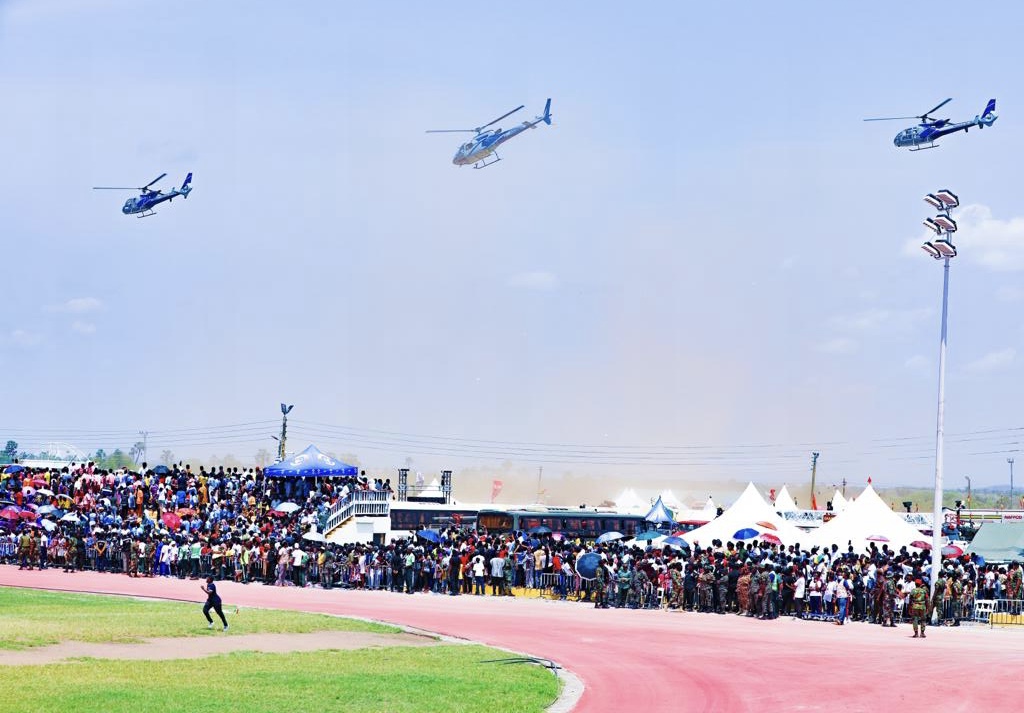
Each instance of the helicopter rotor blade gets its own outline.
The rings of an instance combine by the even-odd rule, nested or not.
[[[142,189],[135,187],[93,187],[93,190],[131,190],[133,191]]]
[[[520,106],[512,110],[492,121],[486,124],[476,128],[475,132],[479,132],[518,111],[526,107],[524,105],[520,105]]]
[[[951,101],[952,101],[952,98],[948,98],[933,108],[918,117],[918,118],[927,119],[928,116]]]
[[[897,120],[903,120],[918,119],[922,117],[916,116],[906,116],[904,117],[895,117],[873,118],[867,118],[862,121],[874,121]]]
[[[166,173],[162,173],[161,175],[151,181],[143,187],[143,189],[148,188],[160,180],[167,175]]]
[[[463,130],[426,130],[425,133],[474,133],[477,131],[473,129],[467,129]]]

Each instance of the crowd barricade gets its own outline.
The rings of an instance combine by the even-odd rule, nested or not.
[[[985,600],[979,599],[974,602],[971,620],[984,623],[991,625],[1024,625],[1024,600],[1017,599],[1013,600],[1002,599],[994,600]]]
[[[16,557],[17,553],[17,543],[6,541],[4,542],[0,542],[0,559],[13,561]]]

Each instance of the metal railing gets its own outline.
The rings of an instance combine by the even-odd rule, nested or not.
[[[992,625],[1024,625],[1024,600],[1017,599],[1013,600],[1002,599],[994,600],[979,600],[974,601],[971,620]]]
[[[389,515],[390,497],[390,492],[372,490],[370,491],[356,491],[338,500],[331,508],[324,530],[325,534],[338,527],[352,517],[357,516],[385,516]]]

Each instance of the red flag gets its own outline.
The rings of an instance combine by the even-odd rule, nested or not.
[[[500,480],[494,480],[492,483],[492,490],[491,501],[492,503],[500,493],[503,487],[503,482]]]

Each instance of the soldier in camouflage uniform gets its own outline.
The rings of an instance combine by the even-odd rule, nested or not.
[[[679,609],[683,607],[684,603],[683,578],[681,567],[677,564],[673,564],[670,571],[671,585],[671,589],[669,607],[675,609]]]
[[[750,602],[751,575],[747,567],[744,565],[737,583],[737,589],[736,589],[738,604],[737,614],[741,615],[745,615],[749,612]]]
[[[718,571],[716,580],[718,600],[717,605],[717,612],[721,614],[727,613],[728,605],[729,571],[727,566],[720,566]]]
[[[925,632],[928,616],[928,590],[923,586],[921,578],[914,581],[916,585],[909,595],[908,611],[911,619],[914,633],[912,638],[925,638]]]
[[[945,620],[946,582],[944,574],[940,572],[935,583],[934,593],[932,597],[932,609],[936,614],[938,626],[942,626]]]
[[[629,593],[630,608],[643,608],[646,603],[646,596],[648,587],[650,583],[650,579],[644,570],[639,567],[635,570]]]
[[[759,568],[755,567],[753,570],[750,581],[748,616],[756,616],[760,610],[763,588],[762,584],[763,576]]]
[[[699,611],[708,612],[712,612],[712,588],[714,584],[714,576],[710,567],[705,567],[698,579],[697,588],[698,593]]]
[[[895,573],[891,570],[886,572],[886,579],[882,589],[881,612],[881,623],[883,627],[895,627],[894,618],[894,608],[896,593],[895,580],[894,582]]]
[[[603,562],[599,562],[595,572],[594,582],[595,604],[595,608],[608,608],[606,586],[607,586],[605,566]]]
[[[617,606],[621,608],[626,605],[634,574],[630,571],[630,567],[625,565],[620,565],[616,575],[617,593]]]

